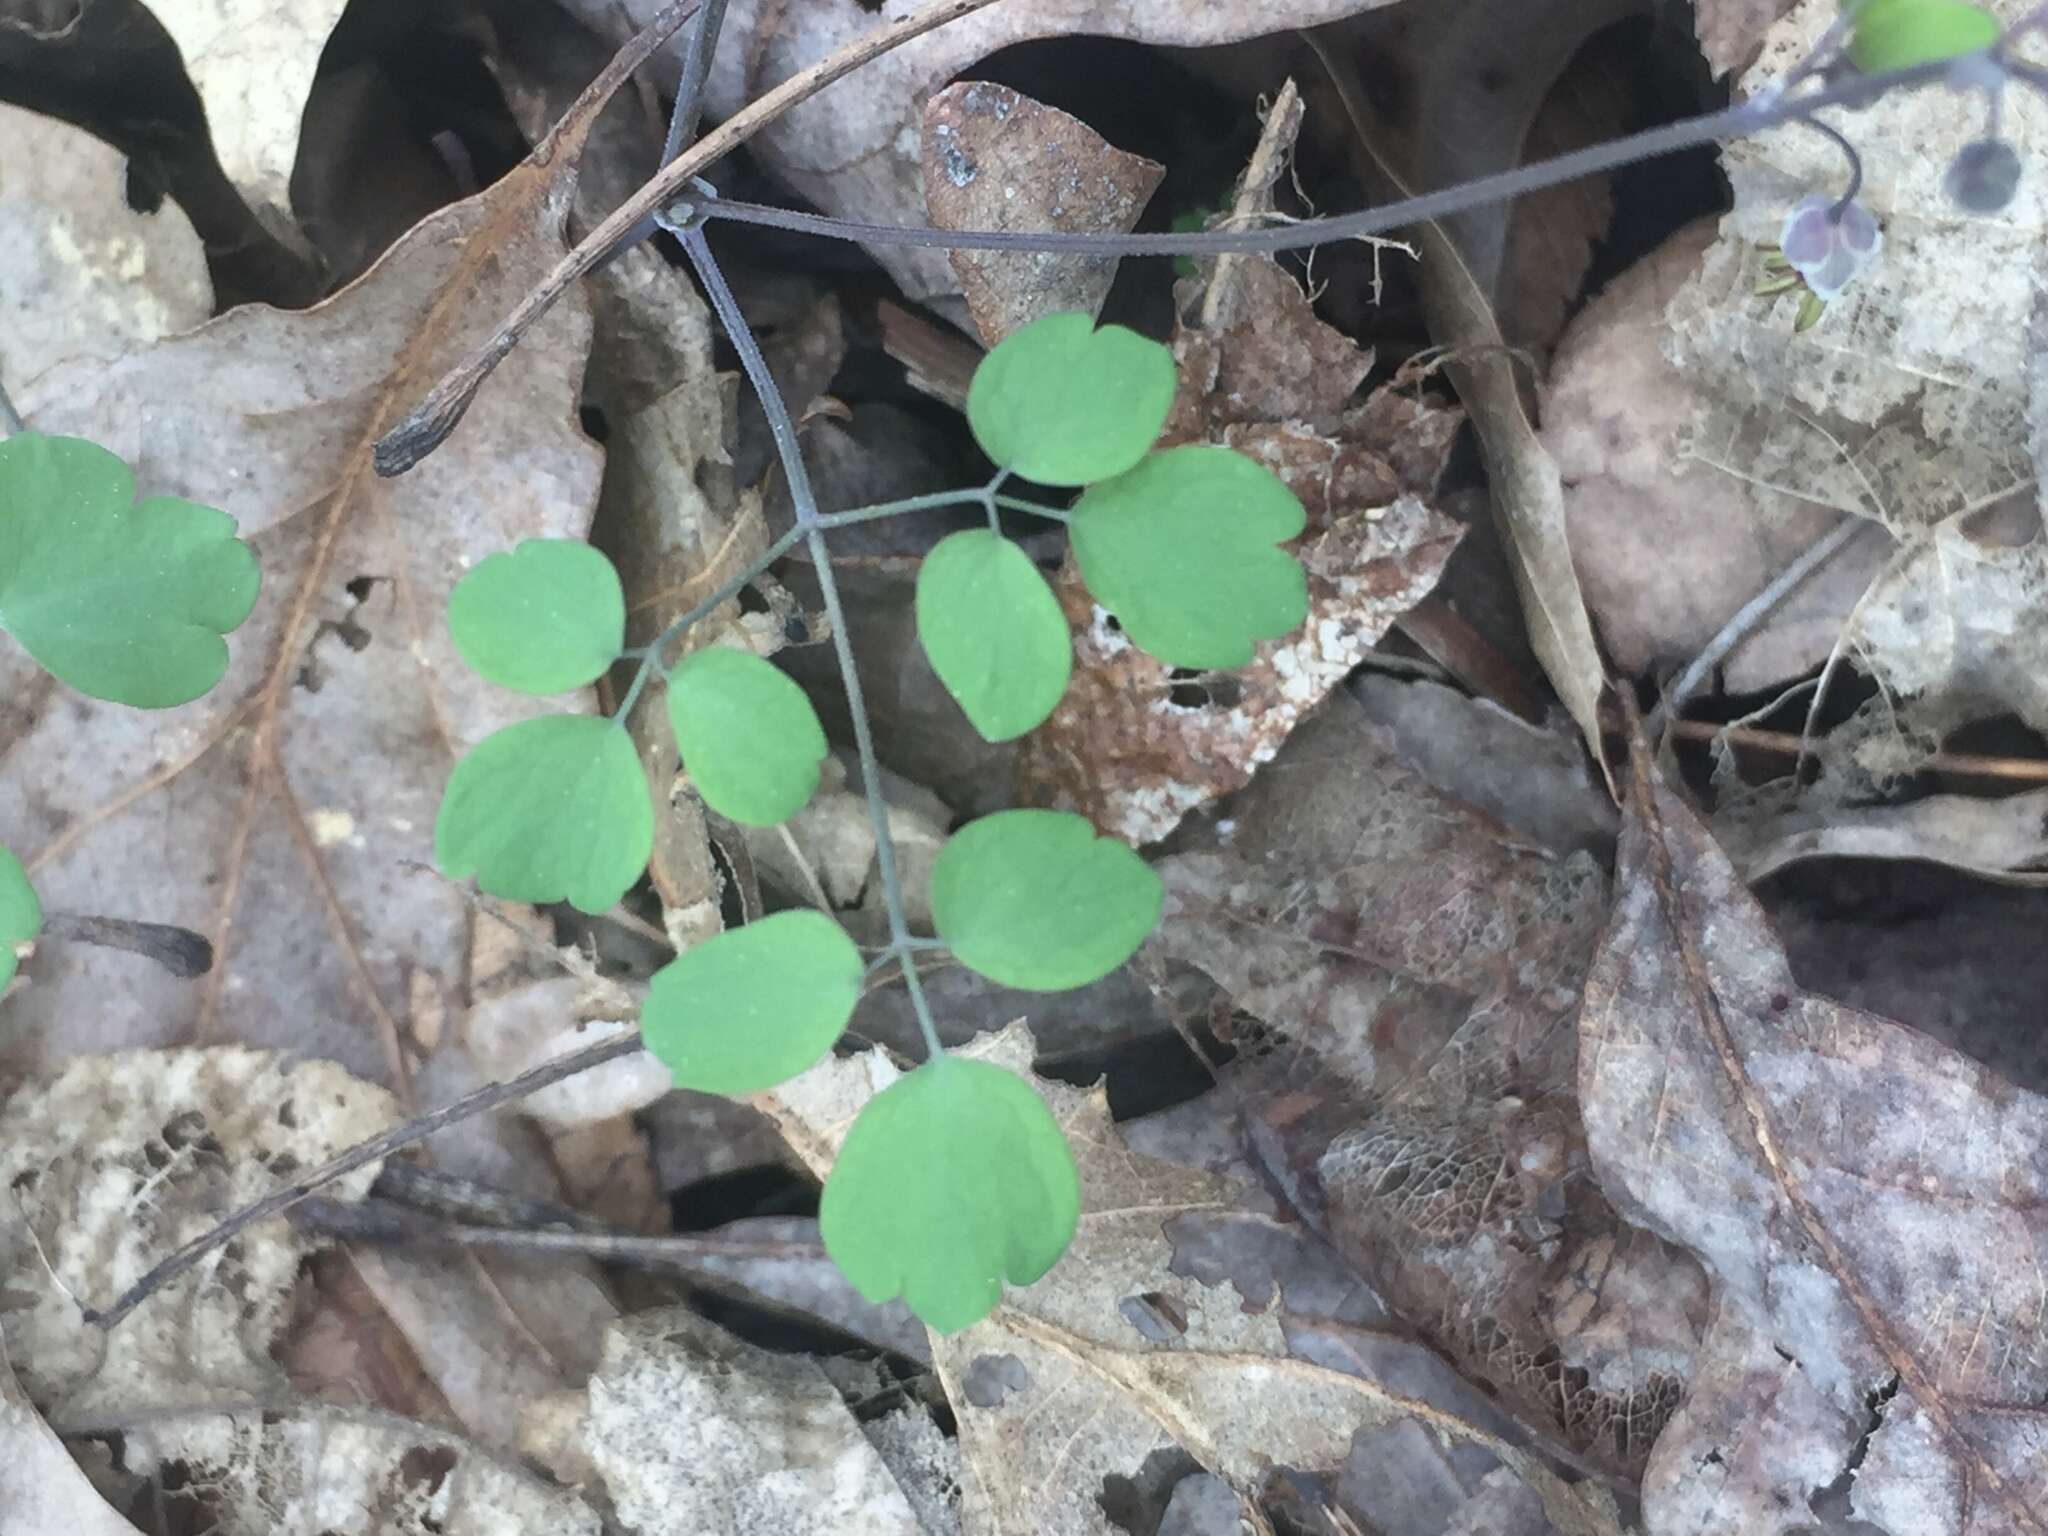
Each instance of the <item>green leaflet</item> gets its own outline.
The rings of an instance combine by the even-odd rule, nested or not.
[[[647,1048],[672,1070],[677,1087],[730,1095],[757,1093],[794,1077],[824,1057],[844,1029],[859,998],[863,974],[862,955],[838,924],[816,911],[780,912],[726,932],[680,954],[652,977],[640,1024]]]
[[[4,991],[19,967],[14,945],[33,939],[40,932],[42,917],[40,902],[18,857],[5,846],[0,846],[0,991]]]
[[[208,691],[225,673],[229,652],[223,637],[248,618],[261,583],[255,555],[235,535],[235,521],[224,512],[167,496],[134,502],[134,477],[116,454],[82,439],[22,433],[0,442],[0,624],[44,667],[67,685],[97,698],[150,709],[187,703]]]
[[[1115,475],[1137,463],[1157,438],[1172,404],[1178,380],[1169,349],[1116,325],[1096,329],[1091,318],[1078,312],[1049,315],[1009,335],[981,361],[970,384],[966,414],[975,437],[994,464],[1045,485],[1080,486]]]
[[[530,902],[567,901],[581,911],[597,913],[614,906],[642,873],[653,848],[653,807],[646,778],[629,735],[611,720],[585,715],[549,715],[505,727],[483,740],[458,763],[446,787],[435,829],[435,856],[443,873],[458,879],[474,875],[483,892],[503,899]]]
[[[827,744],[823,728],[802,689],[780,669],[750,652],[714,645],[691,654],[672,671],[668,680],[668,710],[684,766],[709,808],[743,825],[772,826],[798,813],[815,793]]]
[[[1236,668],[1252,660],[1254,642],[1283,636],[1306,619],[1306,581],[1300,565],[1278,545],[1300,534],[1305,520],[1301,504],[1277,477],[1253,460],[1226,447],[1196,444],[1156,452],[1122,475],[1089,488],[1072,512],[1068,530],[1081,572],[1095,600],[1115,615],[1132,642],[1170,666],[1204,669]]]
[[[617,659],[624,645],[625,605],[620,579],[607,556],[579,541],[531,539],[482,561],[458,582],[449,598],[449,625],[455,645],[467,664],[489,681],[529,694],[548,695],[582,687],[598,679]]]
[[[1111,839],[1099,838],[1087,820],[1069,813],[1030,809],[999,812],[972,822],[951,837],[934,864],[931,893],[935,927],[964,965],[1008,987],[1041,991],[1073,989],[1104,977],[1133,954],[1156,924],[1164,896],[1159,878],[1131,849]]]
[[[1864,73],[1880,73],[1958,56],[1992,46],[2002,34],[2002,25],[1992,12],[1960,0],[1861,0],[1852,10],[1852,31],[1846,51],[1851,62]]]
[[[877,1303],[900,1295],[916,1315],[940,1333],[956,1331],[984,1318],[1001,1298],[1003,1282],[1026,1285],[1046,1274],[1072,1240],[1079,1213],[1079,1181],[1067,1143],[1043,1100],[1020,1078],[992,1065],[949,1055],[925,1063],[868,1101],[848,1131],[822,1193],[818,1222],[828,1253],[858,1292]]]
[[[1072,663],[1072,645],[1066,621],[1050,588],[1021,547],[987,529],[958,531],[941,541],[922,561],[916,585],[915,612],[918,635],[937,675],[983,738],[998,743],[1021,736],[1045,720],[1066,690]]]

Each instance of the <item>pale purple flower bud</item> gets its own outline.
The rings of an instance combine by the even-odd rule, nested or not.
[[[1851,201],[1836,214],[1834,200],[1821,196],[1810,196],[1797,203],[1786,218],[1779,246],[1787,262],[1800,274],[1809,289],[1822,300],[1831,300],[1876,257],[1882,245],[1882,234],[1872,214],[1859,203]]]

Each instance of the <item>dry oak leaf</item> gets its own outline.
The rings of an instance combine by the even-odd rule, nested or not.
[[[1839,1479],[1854,1515],[1888,1531],[1967,1536],[2040,1536],[2048,1525],[2048,1316],[2040,1277],[2048,1250],[2048,1102],[1915,1030],[1801,991],[1760,907],[1695,815],[1653,775],[1642,750],[1621,847],[1616,911],[1588,984],[1580,1031],[1579,1089],[1594,1172],[1626,1215],[1697,1254],[1715,1282],[1717,1313],[1689,1399],[1657,1445],[1644,1484],[1644,1511],[1651,1534],[1771,1536],[1812,1517],[1811,1501]]]
[[[176,1278],[110,1331],[86,1327],[80,1306],[113,1298],[171,1250],[211,1229],[222,1215],[266,1194],[292,1172],[321,1164],[397,1119],[392,1096],[323,1061],[289,1063],[273,1053],[221,1046],[210,1050],[128,1051],[77,1060],[46,1082],[29,1082],[0,1103],[0,1184],[10,1190],[14,1209],[0,1227],[0,1317],[21,1383],[58,1418],[81,1421],[121,1420],[149,1407],[195,1410],[209,1402],[273,1396],[284,1382],[268,1351],[287,1320],[293,1285],[308,1242],[279,1219],[244,1232],[196,1270]],[[374,1163],[333,1187],[337,1198],[359,1198],[379,1171]],[[133,1446],[131,1468],[152,1458]]]
[[[444,622],[447,592],[471,564],[526,537],[581,538],[598,491],[599,453],[575,424],[589,325],[580,297],[559,308],[487,382],[450,447],[397,482],[373,476],[369,447],[423,385],[459,359],[560,255],[568,185],[595,102],[590,100],[492,189],[424,220],[350,288],[302,314],[251,306],[109,362],[68,364],[43,373],[17,403],[37,430],[93,437],[130,462],[145,493],[178,495],[230,511],[263,564],[263,593],[217,689],[184,709],[146,714],[65,694],[12,648],[0,653],[0,840],[21,852],[49,906],[174,921],[210,937],[219,958],[207,979],[191,985],[111,950],[44,944],[0,1058],[25,1070],[116,1047],[232,1038],[332,1058],[365,1077],[401,1084],[409,1011],[461,1006],[473,916],[460,891],[403,866],[428,859],[441,789],[455,756],[493,729],[547,708],[589,709],[588,696],[537,704],[483,684],[459,662]]]
[[[1290,1225],[1247,1207],[1243,1190],[1221,1176],[1133,1153],[1110,1120],[1102,1089],[1084,1091],[1029,1078],[1031,1036],[1015,1025],[979,1041],[968,1053],[1026,1075],[1043,1094],[1075,1151],[1083,1202],[1074,1244],[1050,1274],[1030,1287],[1011,1290],[987,1320],[951,1336],[933,1335],[933,1359],[958,1420],[964,1479],[963,1530],[971,1536],[1109,1536],[1119,1531],[1101,1503],[1106,1479],[1134,1479],[1155,1454],[1180,1452],[1254,1496],[1281,1467],[1333,1478],[1361,1436],[1410,1421],[1453,1443],[1481,1446],[1526,1481],[1559,1531],[1572,1536],[1618,1536],[1621,1526],[1611,1501],[1597,1481],[1568,1484],[1533,1456],[1481,1427],[1485,1406],[1457,1413],[1375,1379],[1297,1356],[1285,1273],[1216,1262],[1218,1255],[1251,1253],[1227,1227],[1246,1222],[1284,1233]],[[778,1091],[772,1110],[806,1160],[821,1171],[862,1102],[896,1077],[895,1069],[878,1053],[828,1062]]]

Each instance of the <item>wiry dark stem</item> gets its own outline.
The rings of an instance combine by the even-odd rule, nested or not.
[[[801,452],[794,420],[753,335],[698,226],[678,229],[686,252],[702,282],[712,309],[732,344],[766,416],[795,510],[797,528],[804,531],[819,586],[851,718],[889,924],[892,948],[906,952],[911,939],[870,722],[818,510]],[[914,965],[902,965],[905,984],[929,1052],[935,1058],[943,1049]]]
[[[1891,91],[1915,88],[1948,78],[1955,62],[1944,60],[1878,75],[1849,74],[1808,93],[1761,98],[1558,156],[1350,214],[1307,219],[1271,227],[1179,233],[1057,234],[1027,231],[960,231],[871,224],[723,199],[704,208],[706,216],[875,245],[952,249],[1024,250],[1120,257],[1281,252],[1385,233],[1406,225],[1441,219],[1591,175],[1704,144],[1745,137],[1786,122],[1810,120],[1819,109],[1865,106]]]

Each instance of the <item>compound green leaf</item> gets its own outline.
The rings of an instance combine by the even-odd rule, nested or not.
[[[757,655],[726,646],[711,646],[690,655],[672,671],[668,681],[668,709],[683,763],[707,805],[718,814],[743,825],[773,826],[800,811],[816,790],[827,745],[823,728],[802,689],[787,675]]]
[[[1984,8],[1958,0],[1861,0],[1852,13],[1852,33],[1846,50],[1852,63],[1864,73],[1879,73],[1955,57],[1992,46],[2002,34],[2002,26],[1997,17]]]
[[[1048,315],[1010,334],[981,361],[970,383],[967,406],[969,424],[984,452],[997,465],[1043,485],[1080,486],[1113,476],[1135,465],[1159,436],[1178,386],[1171,351],[1119,325],[1097,329],[1086,313]]]
[[[919,1318],[938,1332],[952,1333],[986,1317],[1001,1299],[1003,1282],[1028,1285],[1049,1271],[1074,1236],[1079,1211],[1079,1181],[1066,1140],[1041,1098],[1021,1078],[989,1064],[947,1055],[925,1063],[871,1099],[853,1122],[822,1192],[818,1221],[827,1252],[857,1291],[876,1304],[900,1295]]]
[[[493,683],[529,694],[554,694],[589,685],[616,661],[624,644],[625,606],[620,580],[608,557],[589,545],[575,540],[531,539],[482,561],[456,584],[448,600],[449,625],[456,648],[470,667]]]
[[[1256,641],[1280,637],[1301,625],[1306,617],[1306,582],[1297,560],[1277,546],[1301,533],[1305,517],[1300,503],[1277,477],[1250,458],[1224,447],[1197,443],[1152,454],[1128,472],[1086,491],[1070,515],[1069,532],[1077,562],[1090,592],[1140,648],[1170,666],[1207,669],[1238,667],[1250,662]]]
[[[838,924],[819,912],[805,910],[777,913],[719,935],[682,953],[653,975],[640,1023],[646,1047],[672,1071],[677,1087],[724,1095],[756,1094],[794,1077],[823,1058],[843,1031],[860,996],[863,973],[862,955]]]
[[[918,635],[937,675],[983,738],[1000,743],[1025,734],[1046,719],[1066,690],[1073,659],[1069,630],[1056,598],[1028,555],[1014,543],[984,528],[954,533],[940,542],[923,560],[916,585],[915,610]]]
[[[0,992],[4,990],[15,974],[19,962],[13,946],[36,937],[41,928],[42,912],[38,898],[19,859],[6,846],[0,846]]]
[[[445,790],[435,829],[435,854],[442,871],[453,879],[475,876],[481,889],[494,897],[525,902],[567,901],[582,912],[604,912],[616,904],[642,873],[653,848],[653,807],[647,781],[629,735],[612,720],[588,715],[550,715],[514,724],[487,736],[458,763]]]
[[[970,823],[951,837],[934,864],[930,896],[935,926],[962,964],[1005,986],[1034,991],[1066,990],[1098,980],[1129,958],[1152,930],[1162,906],[1161,880],[1131,849],[1113,839],[1097,837],[1089,821],[1071,813],[1027,809],[998,812]]]
[[[0,623],[37,662],[69,686],[95,697],[138,707],[165,708],[195,700],[220,680],[229,659],[224,636],[248,618],[261,582],[256,559],[225,512],[175,498],[157,497],[135,503],[133,475],[118,456],[87,440],[22,433],[0,442]]]

